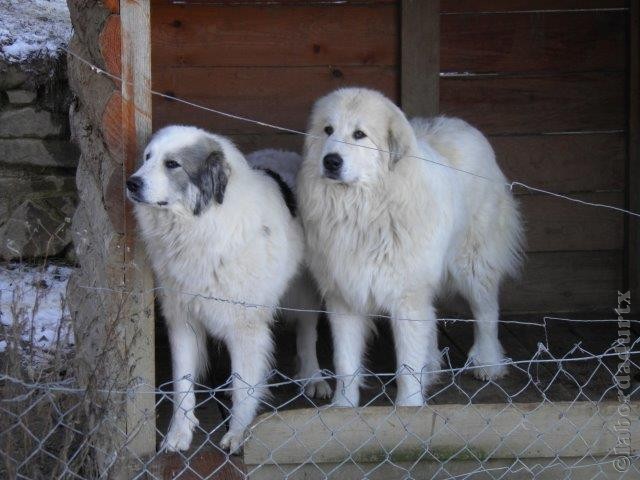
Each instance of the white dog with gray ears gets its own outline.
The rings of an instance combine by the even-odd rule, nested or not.
[[[504,374],[503,351],[498,338],[498,290],[503,277],[517,272],[521,255],[522,226],[518,209],[488,141],[479,131],[460,119],[441,117],[409,121],[398,107],[377,91],[345,87],[317,100],[311,115],[302,168],[298,177],[298,200],[308,248],[308,262],[327,304],[334,343],[334,367],[339,378],[333,401],[337,406],[357,406],[359,402],[359,376],[370,321],[367,315],[383,311],[391,314],[398,370],[396,404],[401,405],[422,405],[424,394],[440,367],[434,299],[446,290],[457,290],[469,301],[475,320],[475,341],[469,353],[476,377],[493,380]]]
[[[244,432],[255,417],[261,399],[265,394],[267,377],[272,359],[273,343],[270,329],[275,308],[247,308],[243,303],[277,306],[293,279],[294,288],[286,294],[291,305],[300,308],[318,308],[318,300],[300,268],[304,245],[302,228],[296,215],[295,198],[281,177],[274,172],[252,168],[241,153],[229,140],[194,127],[170,126],[156,132],[144,152],[144,162],[137,172],[127,180],[128,197],[134,202],[139,227],[158,286],[162,310],[167,324],[172,358],[174,385],[174,414],[161,448],[172,451],[189,449],[196,425],[194,382],[203,371],[207,361],[206,338],[208,334],[225,342],[230,354],[233,374],[231,419],[228,431],[219,445],[234,452],[242,445]],[[323,397],[330,395],[330,388],[324,380],[317,378],[318,368],[316,353],[316,315],[311,315],[299,326],[298,349],[301,362],[299,376],[313,378],[306,386],[307,395]]]

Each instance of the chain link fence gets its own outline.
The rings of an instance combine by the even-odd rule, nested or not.
[[[327,400],[318,400],[305,395],[305,380],[296,380],[275,369],[269,377],[270,396],[260,401],[261,412],[246,433],[241,452],[232,456],[217,445],[226,430],[231,410],[232,378],[215,388],[197,383],[195,415],[198,419],[190,449],[181,452],[140,455],[132,445],[152,420],[158,447],[162,443],[174,406],[171,382],[158,387],[139,384],[123,390],[98,390],[90,392],[61,371],[30,379],[1,374],[0,427],[1,478],[159,478],[381,478],[537,478],[640,478],[640,463],[637,439],[640,434],[638,384],[632,376],[638,372],[639,341],[626,341],[623,332],[619,341],[600,352],[591,352],[579,344],[560,355],[551,353],[542,342],[531,359],[507,360],[510,374],[501,381],[480,382],[468,376],[469,365],[455,367],[446,348],[443,352],[444,365],[439,382],[431,387],[423,407],[395,407],[395,379],[407,371],[388,374],[361,371],[366,380],[364,404],[357,408],[333,408]],[[154,395],[157,412],[147,412],[140,424],[125,426],[123,414],[137,395]],[[322,375],[334,387],[336,377],[326,370]],[[257,387],[247,384],[249,395]]]
[[[474,379],[461,354],[446,346],[438,382],[430,387],[422,407],[395,407],[397,376],[416,374],[404,369],[380,368],[358,372],[364,380],[362,405],[352,408],[332,408],[330,400],[309,396],[308,383],[324,379],[335,389],[337,377],[327,369],[312,378],[300,379],[282,367],[271,372],[267,384],[270,395],[259,398],[260,413],[247,431],[240,451],[231,454],[218,446],[230,423],[234,376],[220,383],[195,385],[194,435],[188,450],[167,453],[160,448],[169,428],[173,409],[182,409],[172,382],[150,385],[132,380],[129,370],[132,340],[121,346],[124,300],[109,310],[96,312],[106,318],[97,335],[103,342],[94,345],[88,332],[97,326],[87,320],[86,331],[72,328],[65,293],[70,267],[35,266],[31,272],[23,261],[10,264],[1,287],[0,366],[0,478],[21,479],[59,478],[308,479],[374,479],[533,478],[640,479],[640,380],[639,320],[574,320],[546,317],[541,321],[502,321],[521,335],[520,354],[504,361],[510,373],[503,379],[485,382]],[[607,336],[585,347],[575,331],[617,333],[614,343]],[[100,286],[79,294],[96,297],[123,294]],[[94,364],[78,369],[78,350],[91,351]],[[469,320],[447,320],[443,331],[460,326],[470,330]],[[153,397],[154,411],[141,410],[136,399]],[[139,439],[144,437],[157,447],[155,452],[141,452]],[[265,307],[226,299],[210,298],[249,308]],[[33,243],[41,224],[26,229]],[[265,386],[244,384],[248,396]],[[48,233],[52,238],[63,234],[67,223]],[[77,243],[84,243],[82,232],[74,232]],[[57,281],[64,281],[64,288],[51,288]],[[32,271],[49,274],[45,281]],[[294,308],[297,313],[322,313]],[[532,188],[514,181],[513,186]]]
[[[638,378],[640,358],[640,321],[622,318],[630,299],[623,294],[619,297],[618,319],[584,320],[551,317],[502,321],[500,325],[521,343],[518,352],[506,341],[508,376],[488,383],[474,379],[462,354],[469,346],[443,347],[439,381],[430,387],[422,407],[395,407],[396,377],[416,373],[384,365],[359,372],[364,379],[361,406],[355,408],[334,408],[329,399],[313,398],[306,387],[320,377],[300,379],[281,365],[268,376],[269,395],[260,399],[259,415],[248,428],[240,451],[231,455],[218,446],[227,430],[231,414],[233,379],[196,384],[194,435],[188,450],[177,452],[160,451],[176,404],[173,382],[150,385],[131,380],[128,345],[117,345],[118,356],[106,350],[122,342],[118,327],[124,320],[116,312],[97,333],[103,343],[94,346],[87,332],[97,327],[89,322],[83,332],[73,327],[67,306],[67,282],[73,267],[17,262],[2,265],[0,301],[0,478],[15,479],[67,478],[298,479],[372,479],[535,478],[640,479],[640,382]],[[471,330],[473,320],[445,319],[440,335],[458,339]],[[87,288],[82,295],[112,299],[123,292],[101,288]],[[91,351],[93,364],[78,369],[79,351]],[[154,410],[140,410],[137,398],[153,398]],[[325,369],[319,375],[335,390],[337,377]],[[155,446],[154,452],[139,447],[142,436]],[[263,385],[243,385],[250,396]],[[261,308],[251,303],[233,302],[245,308]],[[390,350],[381,349],[383,358],[393,357]]]

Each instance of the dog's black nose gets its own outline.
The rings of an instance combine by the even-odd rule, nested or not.
[[[342,157],[338,154],[334,153],[326,154],[323,160],[323,165],[327,172],[335,173],[339,171],[343,163]]]
[[[143,185],[143,179],[137,176],[131,176],[126,182],[127,189],[132,193],[139,193]]]

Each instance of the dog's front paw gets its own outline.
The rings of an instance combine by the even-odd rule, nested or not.
[[[309,382],[309,384],[305,386],[304,391],[306,396],[310,398],[322,399],[326,399],[330,397],[332,393],[332,390],[329,384],[325,380],[321,379]]]
[[[469,362],[474,367],[471,371],[475,377],[483,381],[489,381],[498,379],[504,376],[507,372],[507,367],[500,345],[491,344],[483,345],[474,344],[469,353]]]
[[[161,445],[161,450],[172,452],[188,450],[192,441],[194,428],[200,423],[190,411],[189,413],[176,415],[172,419],[170,428]]]
[[[489,381],[496,380],[506,375],[507,371],[507,367],[503,365],[499,366],[491,365],[493,366],[489,366],[477,367],[472,369],[474,377],[480,380],[485,381]]]
[[[333,391],[327,381],[322,378],[322,374],[319,370],[313,373],[308,375],[300,373],[295,377],[299,380],[305,379],[303,386],[303,390],[306,397],[310,398],[325,399],[330,397]]]
[[[224,435],[219,444],[222,449],[227,451],[232,454],[238,454],[241,446],[244,442],[244,432],[242,431],[238,432],[230,431]]]

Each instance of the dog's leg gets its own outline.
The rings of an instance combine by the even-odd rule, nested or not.
[[[485,381],[499,378],[507,372],[507,368],[504,364],[504,353],[498,337],[498,329],[499,309],[497,292],[487,292],[477,288],[470,293],[469,303],[475,320],[474,327],[474,343],[469,353],[469,359],[472,364],[479,367],[473,369],[474,376]]]
[[[328,297],[327,302],[327,308],[330,313],[329,318],[332,334],[334,350],[334,364],[335,372],[338,377],[332,403],[334,406],[345,407],[357,407],[359,403],[361,378],[360,373],[366,340],[371,330],[371,322],[365,316],[353,314],[348,306],[342,301]]]
[[[298,318],[296,328],[297,339],[296,343],[299,366],[299,370],[297,374],[297,378],[305,380],[304,392],[307,397],[314,398],[328,398],[331,394],[331,388],[325,380],[320,378],[321,374],[317,356],[317,322],[318,318],[316,313],[308,313],[300,312]]]
[[[239,313],[240,319],[233,327],[226,339],[231,361],[233,380],[232,406],[229,430],[223,437],[220,443],[221,447],[233,453],[239,450],[243,442],[244,432],[254,419],[261,400],[267,392],[267,375],[273,355],[273,342],[269,325],[269,318],[264,316],[264,312],[250,312]]]
[[[392,326],[397,362],[397,376],[396,380],[397,388],[396,404],[402,406],[423,406],[423,394],[437,377],[437,372],[440,368],[441,360],[437,337],[437,323],[435,310],[425,294],[421,293],[409,299],[405,298],[402,303],[392,314]]]
[[[284,299],[282,304],[302,310],[291,315],[297,316],[296,327],[296,340],[298,367],[297,378],[304,380],[304,394],[311,398],[328,398],[331,394],[331,389],[328,383],[320,377],[320,370],[317,355],[317,332],[318,314],[312,310],[318,310],[321,302],[313,280],[309,273],[305,269],[291,284]]]
[[[195,402],[195,397],[193,385],[201,367],[201,358],[206,355],[206,334],[197,322],[176,321],[168,323],[168,330],[172,359],[174,388],[173,403],[174,410],[169,430],[162,443],[161,449],[171,451],[187,450],[191,443],[194,429],[199,423],[194,414]]]

